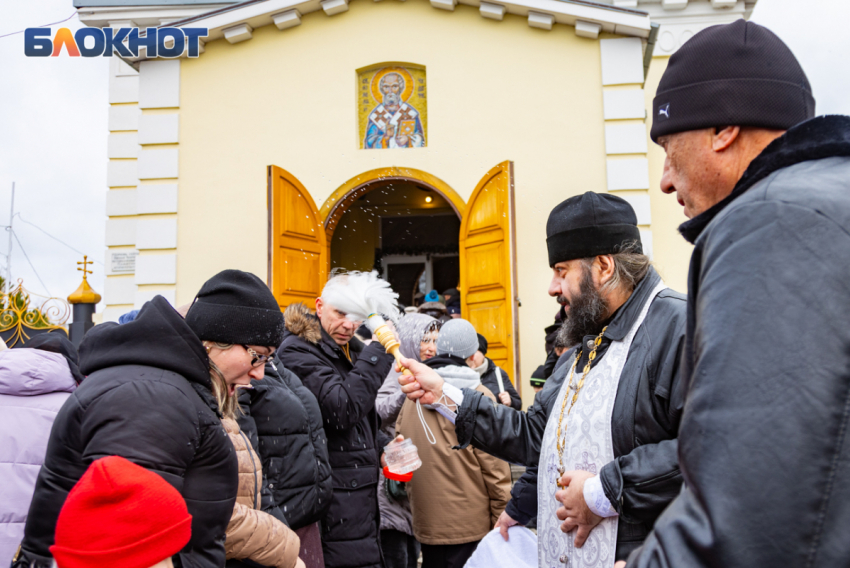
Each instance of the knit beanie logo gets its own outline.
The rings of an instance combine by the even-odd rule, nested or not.
[[[657,115],[656,120],[661,121],[666,120],[670,118],[669,111],[670,107],[670,103],[666,103],[659,106]]]

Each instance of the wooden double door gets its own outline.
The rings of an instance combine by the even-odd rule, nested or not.
[[[461,309],[463,317],[472,323],[476,330],[487,338],[489,345],[488,356],[508,373],[515,384],[519,368],[518,305],[516,278],[515,211],[514,199],[513,162],[506,161],[492,168],[478,183],[461,215],[459,238]],[[277,166],[269,166],[269,264],[270,286],[282,310],[291,303],[303,302],[311,309],[315,298],[319,296],[329,273],[331,236],[319,209],[308,191],[292,174]]]

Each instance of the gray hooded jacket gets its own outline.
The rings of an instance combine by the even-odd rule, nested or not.
[[[395,423],[406,398],[398,381],[399,373],[392,369],[377,394],[376,409],[382,421],[382,430],[393,439],[395,436]],[[413,534],[411,509],[408,500],[392,501],[388,496],[385,489],[385,479],[381,472],[378,497],[382,530],[396,530],[409,535]],[[425,314],[413,313],[404,316],[400,319],[397,328],[403,356],[420,361],[420,344],[425,331],[436,319]]]

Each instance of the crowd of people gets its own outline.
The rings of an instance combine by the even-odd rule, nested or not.
[[[282,314],[269,288],[255,275],[227,269],[206,282],[191,305],[175,310],[160,296],[116,323],[96,326],[77,350],[62,334],[41,334],[0,358],[0,405],[9,408],[8,423],[33,424],[32,430],[4,429],[4,447],[18,483],[8,490],[10,517],[0,540],[0,553],[17,566],[51,566],[51,557],[63,568],[97,561],[149,568],[151,558],[139,552],[138,561],[121,556],[141,538],[137,531],[112,536],[107,525],[87,539],[76,534],[71,544],[55,545],[72,496],[87,486],[88,520],[95,522],[97,500],[113,494],[112,476],[128,475],[135,492],[141,482],[114,456],[156,473],[185,500],[187,538],[161,560],[179,566],[205,566],[294,568],[416,566],[421,552],[426,566],[462,565],[505,508],[510,488],[509,464],[477,451],[453,452],[450,432],[434,421],[432,427],[442,434],[439,455],[424,457],[423,473],[408,485],[385,479],[380,466],[383,448],[400,433],[420,443],[412,412],[384,346],[356,334],[360,325],[319,296],[313,309],[294,303]],[[436,319],[422,312],[400,317],[396,331],[404,352],[504,404],[518,408],[522,403],[507,374],[486,357],[487,341],[468,321],[458,318]],[[449,472],[462,467],[468,480],[444,501],[467,516],[446,525],[446,510],[425,497],[435,484],[445,487],[463,481]],[[346,287],[348,274],[333,277],[324,289]],[[126,500],[112,506],[134,508]]]
[[[850,265],[850,118],[814,116],[814,100],[804,72],[786,46],[767,29],[742,20],[696,33],[671,59],[657,90],[651,136],[667,153],[661,190],[675,194],[690,219],[679,230],[694,245],[687,296],[667,287],[645,253],[634,209],[620,196],[589,191],[558,204],[548,216],[546,245],[552,277],[548,292],[560,305],[554,323],[545,329],[547,357],[531,377],[535,401],[525,410],[508,374],[487,357],[488,341],[460,312],[460,291],[427,294],[397,320],[393,331],[404,357],[398,362],[358,319],[331,302],[354,276],[334,274],[313,306],[292,303],[284,312],[260,277],[228,269],[207,280],[191,304],[178,310],[158,296],[137,312],[91,329],[78,350],[59,334],[41,334],[21,348],[0,352],[0,448],[5,483],[0,488],[0,559],[17,568],[161,567],[393,568],[527,565],[497,546],[528,546],[528,526],[536,527],[536,566],[661,567],[839,566],[850,558],[850,542],[844,536],[847,484],[850,335],[841,324],[850,309],[845,266]],[[385,447],[404,441],[415,444],[422,465],[403,483],[386,471]],[[512,488],[510,464],[527,466]]]

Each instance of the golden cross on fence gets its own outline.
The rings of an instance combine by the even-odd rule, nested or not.
[[[93,261],[87,261],[87,255],[84,255],[84,262],[77,262],[78,265],[82,265],[83,266],[76,269],[83,272],[83,280],[87,282],[87,274],[92,274],[93,272],[87,269],[87,265],[93,264]]]

